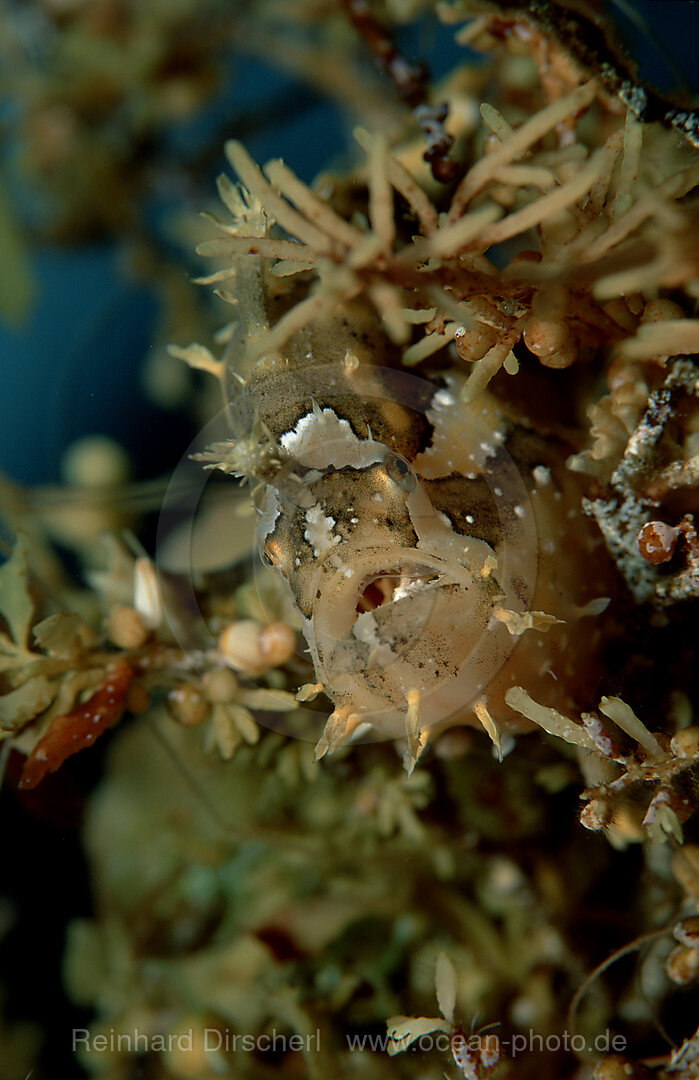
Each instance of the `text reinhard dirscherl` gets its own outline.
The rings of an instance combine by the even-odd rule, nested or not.
[[[152,1052],[191,1052],[195,1049],[211,1053],[259,1052],[285,1053],[289,1051],[311,1053],[320,1051],[320,1029],[307,1034],[279,1032],[275,1029],[270,1032],[242,1034],[219,1028],[192,1029],[166,1034],[141,1031],[137,1028],[127,1032],[111,1028],[100,1033],[93,1033],[83,1027],[72,1030],[72,1049],[96,1053],[115,1052],[142,1054]],[[590,1041],[580,1034],[564,1033],[544,1036],[531,1030],[527,1033],[514,1034],[509,1040],[491,1034],[487,1036],[490,1046],[494,1041],[506,1057],[513,1058],[524,1053],[554,1053],[559,1051],[599,1055],[624,1052],[627,1040],[622,1036],[605,1030]],[[356,1052],[387,1052],[392,1042],[386,1035],[358,1034],[346,1038],[347,1049]],[[434,1050],[450,1052],[454,1036],[443,1033],[422,1035],[405,1049],[424,1053]],[[466,1039],[468,1047],[477,1051],[484,1036],[474,1035]]]
[[[92,1033],[87,1029],[73,1029],[72,1046],[74,1051],[80,1049],[95,1052],[112,1052],[141,1053],[170,1051],[191,1052],[196,1047],[207,1052],[284,1052],[291,1051],[318,1052],[320,1048],[320,1030],[307,1034],[278,1032],[275,1028],[271,1032],[241,1034],[218,1028],[206,1028],[195,1033],[193,1029],[167,1034],[145,1032],[135,1028],[131,1031],[125,1032],[110,1028],[107,1032]]]

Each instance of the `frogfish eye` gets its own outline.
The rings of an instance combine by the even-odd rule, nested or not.
[[[413,491],[416,486],[416,477],[410,465],[406,459],[394,452],[390,452],[386,454],[383,463],[387,473],[391,480],[407,492]]]

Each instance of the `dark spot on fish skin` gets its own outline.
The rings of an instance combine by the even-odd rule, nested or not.
[[[484,541],[494,548],[501,544],[503,528],[495,501],[488,485],[484,479],[473,480],[457,475],[447,477],[423,481],[431,502],[437,511],[445,514],[454,529],[459,535],[473,537]]]

